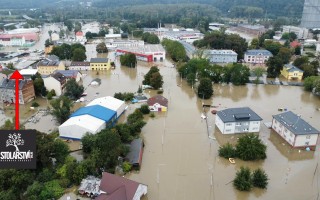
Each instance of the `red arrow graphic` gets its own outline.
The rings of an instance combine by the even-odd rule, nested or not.
[[[10,78],[11,79],[15,79],[15,114],[16,118],[15,123],[16,130],[19,130],[19,79],[23,79],[23,77],[19,72],[17,69],[15,72],[14,70],[14,72]]]

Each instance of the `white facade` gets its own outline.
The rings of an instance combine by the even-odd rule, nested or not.
[[[288,33],[292,32],[296,34],[298,39],[304,39],[308,38],[308,36],[309,32],[307,28],[303,28],[294,26],[283,26],[283,33]]]
[[[106,128],[106,122],[102,120],[92,116],[88,115],[80,115],[82,116],[77,116],[69,118],[66,122],[59,126],[59,133],[60,137],[70,138],[75,139],[80,139],[87,133],[95,134]]]
[[[261,64],[266,63],[269,58],[272,57],[272,53],[266,50],[248,50],[246,53],[245,51],[244,60],[247,63],[254,63]]]
[[[145,185],[139,184],[138,188],[137,189],[133,198],[133,200],[140,200],[142,196],[146,195],[147,193],[147,186]]]
[[[53,77],[49,76],[50,77],[43,78],[44,84],[44,85],[48,91],[54,90],[56,94],[56,96],[60,96],[62,93],[63,92],[62,87],[60,82]]]
[[[215,123],[217,127],[218,127],[222,134],[227,134],[242,133],[246,132],[251,133],[259,132],[260,130],[260,121],[248,121],[234,122],[230,122],[224,123],[217,114],[216,116]]]
[[[152,54],[151,55],[153,56],[153,60],[154,62],[159,61],[163,61],[165,60],[165,56],[166,54],[165,50],[161,44],[148,44],[147,46],[146,44],[144,49],[145,49],[144,53],[148,55]]]
[[[91,70],[90,63],[88,62],[72,62],[70,66],[69,65],[69,70],[73,70],[86,71]]]
[[[114,111],[117,112],[117,118],[126,110],[127,106],[125,103],[125,102],[110,96],[105,96],[107,97],[103,97],[95,99],[88,104],[87,106],[99,105]]]
[[[140,40],[121,40],[107,39],[106,42],[106,46],[109,47],[113,48],[122,47],[143,47],[144,45],[144,41]]]
[[[51,34],[51,40],[54,41],[59,41],[60,39],[60,38],[59,34],[54,32],[54,33]]]
[[[207,59],[212,63],[232,63],[237,62],[237,53],[231,50],[206,50],[204,53]]]
[[[274,118],[273,117],[272,124],[272,129],[278,133],[282,138],[288,142],[291,146],[296,147],[315,146],[317,145],[318,138],[318,134],[307,134],[297,135],[293,133]]]

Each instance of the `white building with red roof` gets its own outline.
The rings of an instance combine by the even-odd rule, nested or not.
[[[16,33],[8,34],[10,33],[6,33],[4,34],[0,34],[0,44],[4,46],[30,46],[34,44],[39,38],[37,33]]]
[[[76,41],[83,41],[84,39],[84,35],[82,31],[78,31],[77,33],[76,31]]]

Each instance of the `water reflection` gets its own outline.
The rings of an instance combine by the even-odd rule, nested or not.
[[[258,85],[252,85],[253,89],[251,93],[251,99],[253,99],[257,100],[261,98],[260,93],[260,89],[262,88]]]
[[[284,87],[285,86],[273,85],[263,85],[263,89],[265,94],[267,94],[267,96],[276,95],[278,94],[280,87]]]
[[[294,148],[293,148],[280,136],[275,131],[271,130],[269,131],[271,132],[270,135],[269,140],[273,143],[277,150],[290,161],[301,160],[305,160],[312,159],[314,156],[314,151],[309,151],[309,152],[303,149],[302,150]]]

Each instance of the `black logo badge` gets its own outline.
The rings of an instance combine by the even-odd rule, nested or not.
[[[0,130],[0,168],[28,169],[36,169],[36,134],[35,130]]]

